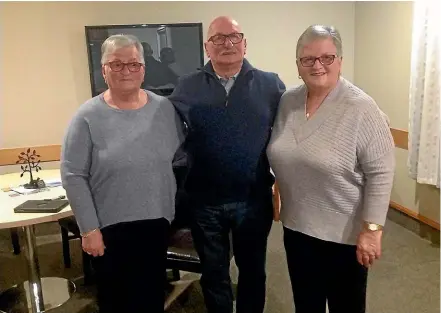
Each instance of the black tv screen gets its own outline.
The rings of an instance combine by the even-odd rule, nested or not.
[[[142,88],[153,91],[158,94],[167,96],[172,92],[180,76],[193,72],[204,65],[202,23],[180,23],[178,24],[152,24],[118,25],[90,26],[85,26],[87,47],[89,59],[89,66],[92,96],[96,96],[106,90],[107,86],[104,81],[101,71],[101,45],[109,36],[117,34],[128,34],[136,36],[141,42],[144,48],[144,57],[146,65],[146,72],[144,82]]]

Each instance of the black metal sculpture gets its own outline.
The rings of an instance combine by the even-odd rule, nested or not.
[[[20,176],[21,178],[28,171],[30,175],[30,183],[24,184],[24,188],[29,189],[37,189],[46,187],[44,181],[39,178],[35,179],[33,177],[33,172],[32,174],[33,168],[37,172],[41,169],[40,164],[40,160],[36,158],[40,158],[40,155],[36,153],[35,149],[31,154],[31,150],[29,147],[26,152],[21,152],[18,156],[19,160],[15,164],[24,164],[20,166],[23,171]]]

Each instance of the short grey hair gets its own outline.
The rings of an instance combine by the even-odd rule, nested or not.
[[[108,56],[113,53],[118,49],[133,46],[137,49],[140,59],[140,63],[145,64],[144,55],[144,50],[142,44],[136,36],[124,34],[116,34],[118,35],[113,35],[107,38],[103,43],[101,47],[101,64],[105,64],[108,60]]]
[[[320,39],[324,39],[331,38],[337,50],[337,56],[342,57],[343,55],[342,46],[342,42],[340,34],[338,30],[334,26],[318,25],[311,25],[305,30],[299,38],[297,43],[296,52],[296,58],[298,59],[301,51],[305,45],[315,40]]]

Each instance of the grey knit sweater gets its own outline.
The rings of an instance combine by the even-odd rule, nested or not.
[[[83,104],[73,118],[67,130],[62,148],[61,167],[62,182],[79,227],[82,232],[118,223],[146,219],[165,218],[171,221],[174,217],[174,207],[176,184],[172,164],[175,153],[183,140],[182,124],[170,101],[147,90],[149,102],[137,110],[119,110],[108,106],[101,95],[95,97]]]
[[[286,91],[281,100],[272,135],[267,151],[270,163],[280,189],[281,201],[281,221],[285,227],[323,240],[347,244],[355,244],[363,221],[384,225],[388,208],[393,181],[395,163],[393,139],[386,121],[374,100],[361,90],[342,77],[338,84],[308,121],[305,114],[306,86],[302,86]]]

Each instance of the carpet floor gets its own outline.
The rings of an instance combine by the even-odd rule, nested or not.
[[[414,313],[431,313],[440,312],[440,253],[439,246],[432,244],[392,221],[388,221],[383,238],[383,256],[369,272],[367,306],[367,313]],[[51,313],[97,313],[97,308],[95,302],[95,288],[82,286],[82,274],[80,242],[76,240],[71,242],[72,267],[66,270],[63,265],[61,239],[58,226],[55,222],[37,226],[37,248],[42,276],[52,276],[65,277],[74,281],[77,286],[77,290],[73,297],[60,307],[52,310]],[[267,299],[265,313],[284,313],[295,312],[288,275],[285,255],[282,238],[282,228],[280,223],[274,223],[269,240],[267,256]],[[0,290],[4,290],[10,286],[26,280],[27,272],[24,253],[13,255],[8,230],[0,230]],[[196,280],[188,291],[187,296],[174,302],[168,311],[170,313],[206,313],[200,286]],[[237,282],[237,272],[234,262],[231,267],[232,282]],[[198,275],[184,273],[184,279],[197,279]]]

